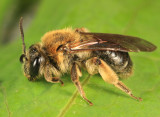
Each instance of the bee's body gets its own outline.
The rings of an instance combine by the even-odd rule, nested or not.
[[[132,62],[130,58],[128,53],[126,52],[122,52],[106,51],[96,51],[94,52],[93,52],[95,56],[96,57],[97,57],[106,62],[112,69],[120,78],[125,78],[129,77],[132,73]]]
[[[53,31],[46,33],[42,38],[42,43],[36,44],[31,46],[31,48],[37,48],[38,51],[45,57],[45,61],[43,64],[44,67],[41,67],[41,69],[37,68],[42,72],[38,72],[42,75],[45,67],[47,63],[48,64],[52,65],[53,73],[55,77],[59,77],[63,74],[71,71],[72,64],[75,62],[80,66],[78,67],[82,67],[86,69],[91,72],[88,72],[93,75],[97,73],[96,66],[94,69],[93,66],[88,65],[87,67],[86,61],[94,57],[97,57],[105,61],[119,76],[123,76],[122,78],[126,77],[130,75],[132,70],[132,63],[130,59],[129,54],[126,52],[104,51],[106,50],[100,51],[102,50],[92,51],[79,51],[75,53],[74,52],[72,53],[67,52],[67,50],[63,51],[60,50],[63,46],[68,44],[71,42],[79,42],[79,40],[83,40],[82,39],[79,33],[75,32],[75,30],[69,29],[62,29],[64,30]]]
[[[147,52],[155,50],[156,46],[146,41],[136,37],[126,36],[117,34],[97,33],[89,33],[87,29],[83,28],[79,28],[74,30],[70,28],[59,30],[47,32],[42,38],[42,42],[30,46],[29,50],[26,53],[25,47],[23,31],[22,26],[22,18],[20,22],[20,27],[22,36],[23,44],[23,53],[20,58],[20,60],[24,66],[24,73],[27,78],[32,81],[37,79],[41,76],[44,76],[45,80],[52,83],[59,82],[63,84],[60,78],[64,73],[71,73],[71,78],[73,82],[78,89],[82,97],[88,102],[92,105],[92,103],[87,99],[78,78],[82,76],[81,71],[81,67],[87,70],[89,74],[93,75],[99,73],[105,82],[115,85],[116,87],[130,95],[132,97],[138,100],[142,99],[134,96],[131,92],[131,90],[120,81],[119,82],[119,77],[124,78],[129,77],[132,73],[132,62],[128,53],[128,52],[132,52],[147,51]]]

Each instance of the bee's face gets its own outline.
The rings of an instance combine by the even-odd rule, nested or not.
[[[39,45],[32,45],[32,47],[31,45],[29,49],[26,54],[27,55],[22,54],[20,57],[20,62],[23,63],[24,72],[25,76],[29,79],[28,80],[32,81],[36,80],[38,75],[39,75],[40,68],[42,64],[43,64],[45,60],[40,51],[40,49]]]

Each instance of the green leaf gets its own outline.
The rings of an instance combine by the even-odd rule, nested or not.
[[[160,52],[159,48],[155,52],[149,53],[130,53],[132,59],[134,63],[134,75],[128,79],[123,81],[133,92],[133,94],[143,98],[143,102],[139,102],[133,99],[112,85],[105,83],[99,75],[95,75],[88,78],[88,73],[83,70],[83,76],[81,79],[82,84],[88,99],[92,101],[94,105],[90,106],[82,99],[70,79],[70,75],[64,75],[61,79],[65,82],[63,87],[59,84],[55,84],[49,83],[44,80],[36,82],[29,82],[23,74],[19,60],[22,51],[21,44],[21,40],[19,39],[5,46],[0,46],[0,53],[1,55],[0,62],[0,116],[3,117],[9,116],[18,117],[24,116],[25,117],[31,116],[48,117],[59,117],[63,116],[68,117],[85,117],[89,116],[94,117],[136,117],[134,116],[143,117],[152,117],[150,116],[159,117],[160,115],[159,109],[160,107],[160,65]],[[91,32],[117,33],[131,35],[143,38],[153,43],[159,47],[160,44],[159,38],[160,24],[159,20],[160,18],[160,2],[157,0],[138,0],[130,1],[126,0],[122,1],[114,0],[110,1],[106,0],[77,0],[79,1],[71,0],[65,0],[59,1],[45,0],[40,3],[34,18],[27,29],[24,29],[27,47],[34,43],[39,42],[44,33],[49,31],[63,28],[71,26],[74,28],[77,27],[87,27]]]

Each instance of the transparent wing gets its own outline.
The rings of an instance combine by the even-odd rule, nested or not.
[[[115,51],[132,52],[137,52],[141,51],[148,52],[154,51],[156,48],[156,46],[149,42],[140,38],[136,37],[129,36],[117,34],[101,33],[88,33],[80,32],[81,37],[81,41],[80,42],[76,42],[70,43],[70,51],[75,51],[92,50],[110,50]]]

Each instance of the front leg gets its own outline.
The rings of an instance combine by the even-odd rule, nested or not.
[[[61,85],[64,85],[63,81],[58,77],[54,77],[52,76],[53,72],[52,74],[52,70],[51,66],[47,65],[44,72],[44,76],[46,80],[47,81],[53,83],[59,83],[60,81]]]
[[[75,63],[73,63],[73,65],[71,69],[71,79],[77,88],[82,98],[87,101],[90,105],[93,105],[93,103],[86,98],[85,93],[83,90],[83,89],[79,80],[79,76],[81,76],[81,73],[79,68],[77,64]]]

